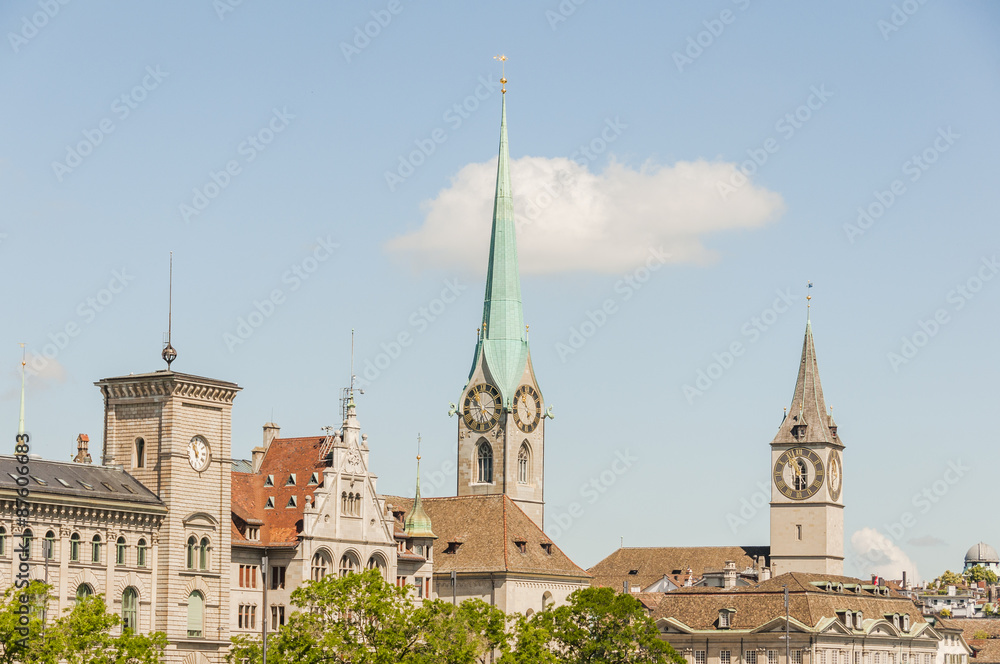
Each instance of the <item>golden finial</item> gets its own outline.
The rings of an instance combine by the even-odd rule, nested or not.
[[[508,58],[502,54],[500,55],[494,56],[494,60],[501,61],[502,65],[502,76],[501,81],[502,87],[501,91],[504,95],[506,91],[505,86],[507,80],[505,77],[505,63]]]
[[[417,454],[416,458],[418,462],[421,460],[420,450],[421,442],[421,437],[420,433],[418,433],[417,440]]]

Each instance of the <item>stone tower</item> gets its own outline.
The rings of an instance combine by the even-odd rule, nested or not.
[[[844,446],[837,433],[837,427],[825,404],[818,368],[811,324],[807,321],[801,360],[791,406],[771,444],[772,499],[770,505],[770,537],[772,573],[803,572],[842,575],[843,571],[843,475],[842,452]]]
[[[96,383],[104,395],[105,409],[103,463],[119,465],[159,496],[169,510],[153,543],[153,558],[156,580],[154,588],[139,588],[138,606],[140,613],[152,611],[153,629],[165,632],[171,643],[166,652],[167,661],[190,664],[221,663],[229,646],[229,588],[231,584],[231,411],[234,398],[241,388],[233,383],[168,371],[103,379]]]
[[[523,320],[509,165],[505,96],[503,92],[498,167],[484,307],[472,368],[460,401],[453,411],[458,413],[458,496],[507,494],[541,529],[544,515],[544,422],[546,415],[530,357],[527,330]]]

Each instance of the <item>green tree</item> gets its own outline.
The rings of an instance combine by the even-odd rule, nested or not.
[[[509,662],[540,664],[563,662],[570,664],[684,664],[685,660],[666,642],[661,639],[656,624],[647,614],[640,602],[630,595],[620,594],[609,588],[586,588],[572,592],[566,605],[541,611],[526,619],[518,619],[515,631],[515,640]]]
[[[496,650],[505,651],[507,646],[507,618],[503,612],[479,599],[469,599],[457,605],[441,600],[425,601],[413,614],[421,635],[411,655],[400,660],[408,664],[474,664],[478,662],[486,662],[490,654]]]
[[[977,583],[980,581],[984,581],[989,585],[998,584],[998,575],[991,570],[985,568],[981,565],[976,565],[965,572],[963,575],[967,580],[973,583]]]
[[[62,658],[69,664],[115,664],[125,662],[132,664],[157,664],[163,661],[163,652],[168,642],[165,633],[137,634],[128,628],[118,635],[111,634],[121,623],[121,617],[108,611],[102,595],[80,597],[73,607],[54,623],[49,630]]]

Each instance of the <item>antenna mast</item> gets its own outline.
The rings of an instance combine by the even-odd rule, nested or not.
[[[167,365],[169,372],[171,369],[171,363],[177,358],[177,351],[171,346],[172,328],[172,252],[171,250],[169,262],[169,284],[168,307],[168,331],[167,340],[161,354]]]

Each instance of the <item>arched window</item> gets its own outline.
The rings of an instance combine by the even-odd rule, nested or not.
[[[553,602],[552,597],[552,593],[546,590],[542,597],[542,607],[543,609]]]
[[[203,636],[203,627],[204,597],[200,591],[195,590],[191,592],[188,598],[187,617],[187,634],[189,638],[199,638]]]
[[[33,534],[30,529],[25,529],[22,533],[22,547],[26,557],[29,559],[32,557],[32,552]]]
[[[348,506],[348,498],[346,492],[342,492],[342,514],[347,514]]]
[[[7,532],[5,527],[0,526],[0,556],[5,555],[6,543],[6,538]]]
[[[359,568],[359,563],[356,557],[351,553],[345,553],[342,557],[340,563],[340,576],[342,577],[348,574],[357,572]]]
[[[136,563],[138,567],[146,567],[146,559],[147,543],[144,538],[140,538],[137,543],[137,561]]]
[[[493,479],[493,451],[488,441],[482,440],[478,446],[477,453],[477,467],[478,471],[477,475],[479,483],[492,483]]]
[[[118,536],[116,543],[116,565],[122,566],[125,565],[126,557],[126,539],[122,536]]]
[[[122,623],[123,629],[129,629],[134,632],[138,630],[138,591],[133,587],[129,586],[122,592]]]
[[[374,555],[369,558],[367,565],[367,569],[377,569],[384,578],[386,574],[386,569],[387,567],[385,561],[381,556]]]
[[[519,450],[517,459],[518,467],[518,482],[522,484],[528,484],[529,473],[530,455],[527,442],[525,440],[522,444]]]
[[[143,438],[140,437],[135,439],[135,450],[134,467],[141,468],[145,467],[145,443]]]
[[[312,573],[311,577],[313,581],[320,581],[329,573],[331,566],[331,561],[327,553],[323,551],[319,551],[313,556],[312,563]]]
[[[209,566],[209,547],[210,543],[208,537],[203,537],[200,542],[199,551],[199,566],[201,570],[208,570]]]
[[[186,562],[187,569],[195,569],[196,559],[197,539],[192,535],[187,539]]]
[[[79,533],[75,532],[71,534],[70,543],[70,562],[80,562],[80,553],[81,537]]]
[[[91,586],[87,583],[83,583],[78,586],[75,596],[77,601],[81,600],[85,598],[93,595],[93,590]]]
[[[98,565],[101,561],[101,538],[99,534],[95,534],[92,539],[92,556],[91,554],[92,563],[97,563]]]
[[[44,558],[50,560],[54,558],[55,549],[55,535],[54,531],[50,530],[46,532],[42,553]]]

